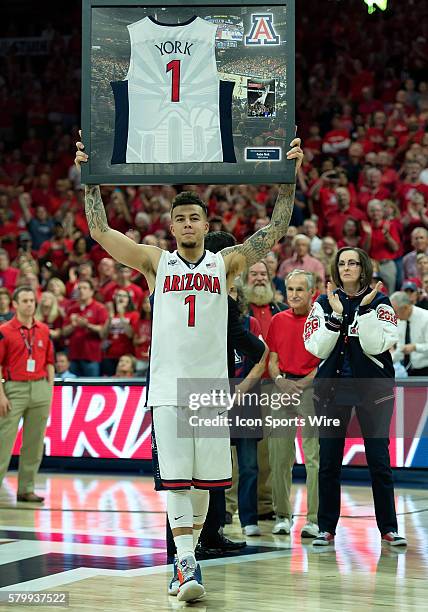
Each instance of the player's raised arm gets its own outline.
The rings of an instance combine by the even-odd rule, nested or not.
[[[247,266],[251,266],[265,257],[275,244],[285,235],[288,228],[294,205],[295,195],[295,184],[282,184],[279,188],[278,196],[275,204],[270,223],[265,227],[259,230],[245,241],[243,244],[227,248],[221,251],[224,258],[228,275],[233,277],[239,274]],[[291,143],[291,148],[287,155],[287,159],[296,159],[296,175],[302,163],[303,159],[303,152],[300,146],[302,141],[297,137]]]
[[[139,245],[123,234],[109,227],[99,185],[85,185],[85,212],[91,237],[95,240],[117,261],[144,273],[150,285],[154,284],[154,277],[162,250],[153,246]],[[88,156],[84,151],[84,146],[82,142],[76,142],[77,148],[75,162],[77,167],[88,161]]]

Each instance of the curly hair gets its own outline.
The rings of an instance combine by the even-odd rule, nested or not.
[[[171,216],[173,211],[173,210],[179,206],[188,205],[195,205],[200,206],[203,210],[207,218],[208,216],[208,210],[207,206],[203,200],[195,193],[190,191],[183,191],[175,197],[172,203],[171,208]]]

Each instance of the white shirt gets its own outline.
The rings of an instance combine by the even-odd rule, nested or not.
[[[317,236],[314,236],[311,240],[310,251],[312,255],[316,256],[320,252],[322,244],[322,240]]]
[[[416,350],[410,353],[410,367],[416,369],[428,367],[428,311],[414,305],[412,313],[409,319],[410,325],[410,343],[416,345]],[[398,320],[398,332],[399,338],[396,350],[392,354],[393,362],[403,361],[405,356],[401,348],[406,344],[405,340],[407,320]]]

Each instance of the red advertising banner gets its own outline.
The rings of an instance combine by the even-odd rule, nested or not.
[[[51,412],[45,436],[45,452],[48,457],[83,457],[129,459],[151,459],[151,413],[145,406],[145,386],[128,386],[107,384],[94,386],[55,386]],[[396,403],[391,429],[390,453],[393,467],[428,467],[428,393],[426,387],[396,387]],[[366,465],[364,453],[364,441],[360,438],[348,438],[345,446],[344,465]],[[304,458],[300,437],[296,446],[296,461],[303,464]],[[21,423],[18,435],[14,446],[13,454],[19,454],[22,441]]]

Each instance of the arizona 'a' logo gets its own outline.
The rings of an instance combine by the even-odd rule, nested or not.
[[[254,45],[280,45],[280,37],[276,32],[273,25],[273,14],[253,14],[251,17],[251,31],[245,38],[245,46]]]

